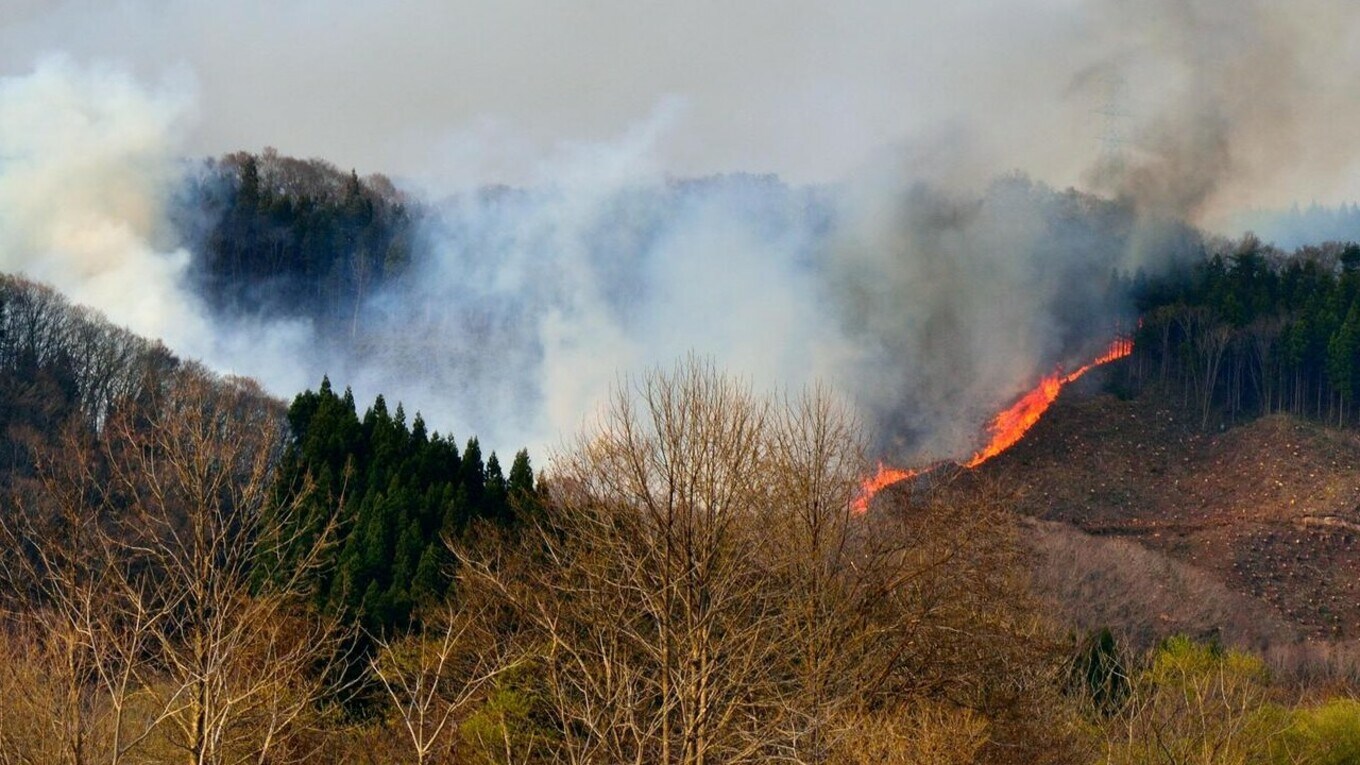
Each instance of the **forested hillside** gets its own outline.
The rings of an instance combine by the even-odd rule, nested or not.
[[[24,475],[32,466],[32,449],[50,442],[64,427],[74,426],[93,431],[116,412],[144,403],[168,375],[183,364],[159,343],[136,336],[103,320],[97,313],[72,304],[51,288],[11,275],[0,275],[0,483],[8,484],[16,475]]]
[[[1218,415],[1228,422],[1281,410],[1343,425],[1356,423],[1354,400],[1360,379],[1360,245],[1335,243],[1285,254],[1249,237],[1194,264],[1189,271],[1145,282],[1135,286],[1142,319],[1136,336],[1132,381],[1135,387],[1169,385],[1199,407],[1202,428]]]
[[[1181,500],[1231,493],[1197,470],[1270,429],[1240,430],[1207,457],[1190,451],[1174,466],[1145,460],[1209,431],[1280,411],[1349,427],[1360,369],[1360,246],[1330,245],[1285,255],[1250,238],[1153,279],[1083,262],[1107,318],[1132,299],[1140,313],[1132,356],[1103,367],[1117,399],[1060,413],[1014,450],[958,481],[943,475],[880,495],[864,515],[853,508],[870,463],[864,426],[826,390],[764,395],[698,357],[621,380],[598,417],[538,472],[522,449],[506,466],[474,436],[459,441],[379,395],[365,408],[326,378],[285,405],[246,379],[219,377],[66,301],[51,289],[9,276],[0,283],[0,763],[94,762],[645,763],[1348,763],[1360,755],[1357,667],[1326,661],[1325,687],[1243,648],[1267,647],[1297,626],[1260,618],[1240,631],[1261,641],[1220,640],[1260,605],[1238,585],[1260,585],[1271,608],[1308,590],[1221,554],[1206,564],[1165,521],[1194,514]],[[215,310],[304,315],[354,335],[366,295],[409,274],[419,225],[436,225],[385,181],[266,153],[231,155],[196,175],[179,226],[195,247],[191,274]],[[1117,204],[1008,179],[992,191],[1037,203],[1068,255],[1131,222]],[[768,226],[826,227],[826,208],[767,177],[670,183],[663,192],[674,205],[718,187]],[[656,206],[627,207],[601,225],[593,256],[620,261],[665,226]],[[1351,636],[1353,609],[1324,602],[1296,608],[1304,627]],[[1278,562],[1280,549],[1209,518],[1205,537]],[[1062,302],[1060,347],[1076,345],[1090,305]],[[1168,397],[1178,407],[1174,426],[1120,427]],[[483,363],[502,363],[493,332],[473,343]],[[622,264],[611,306],[638,298]],[[1135,587],[1156,579],[1211,604]],[[491,208],[510,211],[526,197],[501,188]],[[1176,251],[1201,242],[1187,227],[1171,227]],[[1169,538],[1120,544],[1127,526]],[[470,253],[497,236],[465,229]],[[1199,571],[1237,571],[1205,585]],[[1353,496],[1325,487],[1305,496]]]
[[[1176,639],[1139,658],[1100,633],[1079,641],[1046,619],[1028,593],[1014,516],[1004,492],[897,494],[858,516],[850,504],[866,466],[853,420],[824,394],[765,399],[693,359],[672,372],[656,371],[621,389],[598,426],[583,433],[539,486],[522,452],[506,478],[473,440],[462,450],[378,401],[359,419],[352,397],[323,388],[300,395],[286,413],[243,381],[221,381],[190,365],[173,366],[131,406],[118,399],[98,422],[76,421],[31,448],[31,465],[7,492],[0,550],[0,762],[518,762],[606,761],[871,763],[1154,762],[1158,752],[1215,753],[1192,761],[1343,762],[1356,751],[1355,704],[1342,698],[1312,702],[1272,680],[1259,658]]]
[[[13,473],[0,526],[3,582],[0,700],[0,761],[338,761],[363,755],[378,762],[480,761],[564,761],[603,751],[605,758],[702,759],[763,760],[791,745],[807,760],[866,761],[884,748],[953,746],[998,761],[1047,757],[1062,648],[1028,612],[1001,508],[979,504],[967,525],[943,523],[943,505],[856,520],[848,504],[862,466],[850,421],[826,399],[762,400],[697,361],[620,391],[609,420],[574,446],[542,489],[521,451],[507,477],[473,438],[462,450],[379,400],[359,419],[352,397],[323,388],[300,395],[287,412],[243,380],[219,380],[194,365],[171,362],[132,399],[114,395],[98,418],[71,417],[28,444],[29,464]],[[1014,677],[1004,688],[979,681],[988,671]],[[862,708],[867,693],[883,710]]]
[[[364,298],[394,276],[400,275],[410,260],[420,209],[380,174],[361,179],[353,172],[345,173],[323,159],[299,160],[267,149],[261,153],[237,152],[204,164],[198,171],[188,174],[177,211],[177,226],[195,254],[194,274],[211,305],[220,311],[298,313],[340,323],[353,318]]]

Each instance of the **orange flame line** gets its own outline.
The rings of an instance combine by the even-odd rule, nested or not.
[[[967,468],[974,468],[1005,451],[1019,441],[1039,420],[1056,399],[1064,386],[1076,380],[1095,367],[1129,356],[1132,351],[1132,341],[1126,338],[1117,338],[1102,355],[1072,372],[1064,374],[1061,370],[1043,378],[1035,388],[1026,393],[1010,407],[996,415],[986,427],[991,436],[989,442],[961,466]],[[850,505],[855,514],[866,512],[873,496],[887,487],[915,477],[933,468],[903,469],[892,468],[880,463],[874,476],[862,480],[859,493]]]
[[[875,494],[887,487],[912,478],[920,474],[920,470],[891,468],[880,462],[877,467],[877,473],[873,476],[862,480],[860,492],[853,501],[851,505],[852,511],[856,514],[861,514],[867,511],[869,502]]]

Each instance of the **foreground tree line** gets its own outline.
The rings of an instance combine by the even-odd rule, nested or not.
[[[1176,640],[1147,656],[1126,657],[1111,640],[1076,641],[1048,622],[1026,591],[1024,563],[1002,495],[949,501],[933,493],[887,495],[864,517],[848,509],[865,466],[857,423],[825,391],[765,398],[700,361],[650,373],[616,390],[604,414],[537,477],[521,452],[506,476],[473,438],[462,449],[379,400],[360,417],[352,397],[324,385],[283,407],[246,380],[218,378],[69,306],[51,291],[14,279],[0,284],[0,368],[6,388],[4,503],[0,517],[0,763],[536,763],[939,763],[1350,762],[1360,747],[1360,709],[1343,687],[1305,698],[1274,684],[1258,659]]]
[[[1349,762],[1360,750],[1360,705],[1352,700],[1294,703],[1251,656],[1177,640],[1134,662],[1102,638],[1076,646],[1047,625],[1027,595],[1008,514],[990,498],[965,506],[900,495],[860,517],[848,509],[863,464],[855,422],[824,392],[765,399],[702,363],[691,361],[618,390],[602,419],[556,460],[541,489],[522,494],[514,520],[489,515],[443,531],[450,587],[419,600],[409,620],[365,623],[350,599],[331,597],[360,519],[311,472],[279,482],[306,437],[287,429],[287,416],[244,380],[219,380],[188,364],[163,377],[143,406],[117,409],[95,430],[71,426],[35,452],[32,477],[17,481],[3,519],[4,605],[0,645],[0,762],[420,762],[930,763],[1007,762]],[[312,511],[324,497],[334,510],[319,526]],[[307,410],[324,395],[309,393],[292,408]]]
[[[566,454],[541,490],[504,491],[512,516],[488,513],[442,529],[452,590],[424,592],[409,619],[375,620],[369,597],[351,599],[351,549],[364,559],[400,558],[400,548],[375,547],[364,507],[389,507],[391,501],[350,500],[344,489],[365,460],[371,473],[404,428],[370,410],[371,436],[345,457],[341,493],[330,493],[325,470],[282,470],[306,459],[313,432],[343,433],[354,410],[332,392],[302,394],[291,410],[309,426],[290,433],[285,416],[246,381],[217,380],[189,364],[165,374],[139,406],[118,407],[94,430],[77,421],[33,449],[32,475],[16,478],[3,523],[5,592],[0,761],[46,762],[437,761],[820,761],[872,755],[875,740],[854,737],[866,725],[892,741],[910,742],[927,722],[968,733],[975,748],[1003,745],[1033,755],[1045,749],[1038,729],[1056,695],[1045,634],[1026,612],[1002,513],[981,506],[962,523],[942,524],[942,508],[859,519],[847,510],[861,464],[853,425],[824,395],[766,402],[705,366],[694,363],[620,393],[607,419]],[[339,427],[318,426],[325,406],[339,411]],[[379,527],[421,522],[389,511]],[[394,568],[368,581],[406,584]],[[1010,679],[1002,685],[984,682],[987,672]]]

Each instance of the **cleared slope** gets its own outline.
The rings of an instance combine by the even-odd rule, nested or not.
[[[1175,631],[1178,617],[1195,632],[1216,625],[1246,643],[1274,639],[1282,623],[1305,637],[1337,640],[1360,639],[1360,432],[1332,429],[1285,415],[1271,415],[1221,432],[1201,433],[1179,402],[1147,394],[1127,401],[1100,392],[1095,382],[1067,392],[1020,444],[977,469],[963,484],[981,481],[1015,489],[1017,511],[1037,521],[1060,523],[1091,537],[1123,540],[1168,557],[1176,566],[1175,578],[1199,582],[1177,600],[1202,600],[1202,614],[1169,616],[1150,593],[1168,586],[1166,577],[1117,574],[1128,581],[1123,594],[1159,611],[1140,618],[1167,621],[1167,631]],[[1119,568],[1113,561],[1138,556],[1117,545],[1087,544],[1089,567]],[[1095,597],[1050,571],[1040,570],[1035,582],[1063,598]],[[1041,548],[1068,549],[1075,543],[1052,541],[1062,528],[1051,523],[1029,523],[1026,534]],[[1062,564],[1077,577],[1078,560]],[[1212,613],[1221,613],[1223,624],[1210,625]],[[1141,584],[1149,594],[1130,591]]]

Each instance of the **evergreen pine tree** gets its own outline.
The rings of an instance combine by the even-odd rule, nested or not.
[[[418,414],[408,430],[400,403],[391,416],[381,395],[360,419],[350,389],[337,396],[328,377],[323,379],[318,390],[298,394],[287,412],[292,437],[282,458],[273,491],[281,508],[308,485],[316,487],[293,518],[280,519],[280,528],[295,530],[299,539],[305,541],[331,527],[336,537],[314,580],[317,605],[342,612],[367,628],[380,631],[406,623],[417,604],[444,597],[451,577],[444,539],[460,537],[475,516],[511,523],[515,518],[511,493],[519,504],[536,496],[528,453],[519,452],[507,479],[494,452],[483,465],[480,441],[471,437],[462,456],[452,438],[427,433],[424,419]],[[285,551],[258,574],[262,582],[298,563]]]
[[[521,449],[515,456],[507,481],[507,491],[510,511],[514,517],[520,518],[536,514],[539,510],[538,497],[535,490],[535,479],[527,449]]]
[[[436,603],[445,596],[447,588],[442,551],[442,544],[436,540],[427,545],[422,554],[411,585],[411,598],[417,606]]]
[[[470,510],[479,511],[483,506],[485,490],[486,475],[479,442],[477,438],[473,437],[467,443],[462,456],[460,482],[462,487],[466,489]]]

